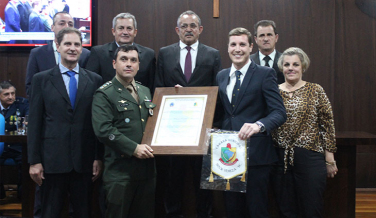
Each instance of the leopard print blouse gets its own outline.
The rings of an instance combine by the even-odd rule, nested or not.
[[[277,147],[285,149],[284,159],[285,167],[285,172],[289,163],[293,167],[294,155],[294,147],[298,147],[322,153],[326,150],[332,152],[336,152],[335,130],[332,109],[330,102],[323,88],[317,84],[307,82],[304,86],[290,93],[282,90],[279,91],[283,99],[286,110],[287,118],[286,122],[275,131],[272,133],[274,141]],[[292,97],[288,94],[292,93]]]

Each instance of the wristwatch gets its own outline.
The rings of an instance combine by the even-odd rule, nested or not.
[[[264,124],[259,121],[256,122],[256,123],[260,128],[260,133],[262,133],[266,130],[264,125],[262,125]]]

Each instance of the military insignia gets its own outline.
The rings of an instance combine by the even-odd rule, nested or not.
[[[128,110],[125,106],[124,110]]]
[[[129,117],[128,119],[127,117],[125,120],[125,123],[129,123],[130,121]]]
[[[142,109],[142,107],[143,106],[139,105],[139,108]]]
[[[122,100],[121,101],[117,101],[123,104],[124,103],[128,101]]]
[[[110,81],[107,82],[100,87],[100,89],[101,89],[105,88],[111,84],[113,83]]]
[[[149,115],[152,116],[153,116],[153,109],[149,108]]]
[[[151,100],[150,101],[146,95],[144,101],[146,101],[150,102]]]
[[[129,104],[128,103],[124,103],[119,105],[121,107],[129,106]]]
[[[120,88],[118,88],[118,91],[122,91],[122,89]]]
[[[110,134],[109,136],[109,140],[113,141],[115,139],[115,135],[114,134]]]

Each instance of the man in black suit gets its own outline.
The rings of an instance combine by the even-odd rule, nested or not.
[[[261,20],[254,25],[254,39],[258,47],[259,51],[255,53],[250,56],[253,61],[257,64],[263,66],[272,67],[277,73],[277,81],[279,85],[285,81],[283,73],[279,69],[277,64],[278,60],[281,55],[275,48],[279,36],[276,30],[276,25],[274,21],[270,20]]]
[[[257,65],[249,58],[253,46],[251,33],[247,30],[243,28],[236,28],[230,31],[229,36],[228,52],[232,63],[231,68],[225,69],[219,72],[217,76],[217,81],[219,88],[219,96],[217,109],[216,113],[223,116],[221,129],[238,131],[239,138],[243,140],[250,139],[250,143],[247,144],[249,156],[247,189],[246,194],[237,192],[226,192],[225,196],[227,217],[230,218],[247,217],[247,209],[251,217],[268,217],[268,210],[267,206],[268,200],[268,185],[270,172],[272,168],[271,164],[277,161],[277,156],[272,142],[271,131],[275,129],[284,123],[286,119],[286,114],[282,99],[278,90],[275,71],[273,69]]]
[[[43,71],[50,69],[57,65],[59,62],[59,55],[56,48],[56,40],[57,42],[56,36],[60,30],[66,27],[74,27],[74,21],[70,14],[63,12],[59,12],[54,15],[53,21],[53,25],[51,25],[51,29],[54,33],[55,37],[54,41],[49,41],[45,46],[35,48],[31,50],[27,66],[26,79],[25,84],[26,88],[26,92],[29,97],[30,94],[30,88],[33,76],[37,73]],[[85,68],[90,52],[90,51],[84,48],[82,50],[82,54],[80,55],[79,64],[80,67]]]
[[[199,16],[192,11],[185,11],[178,17],[176,31],[180,39],[180,42],[161,48],[158,56],[157,73],[155,81],[155,87],[168,87],[181,86],[185,87],[202,86],[216,86],[215,78],[221,66],[221,61],[219,51],[203,44],[198,42],[199,36],[203,30]],[[209,217],[212,203],[212,193],[207,190],[203,190],[199,189],[202,163],[202,156],[170,156],[169,171],[166,182],[167,184],[165,195],[165,205],[167,217],[177,217],[181,216],[182,193],[183,189],[185,175],[187,171],[185,167],[193,167],[194,177],[194,185],[196,193],[196,203],[197,217]],[[158,176],[160,173],[160,166],[158,166],[158,157],[157,162]]]
[[[136,76],[135,75],[135,80],[139,82],[143,85],[147,87],[152,91],[153,90],[153,86],[155,74],[155,62],[156,62],[154,50],[134,43],[134,39],[137,34],[137,23],[136,19],[132,14],[128,13],[120,13],[113,19],[112,26],[112,33],[115,37],[115,41],[102,45],[92,47],[90,56],[87,65],[87,69],[97,73],[102,76],[104,82],[111,81],[115,75],[115,70],[112,64],[114,59],[114,55],[115,51],[119,46],[127,44],[133,44],[137,47],[139,55],[140,65],[139,70]]]
[[[31,87],[29,130],[28,135],[28,160],[30,164],[30,176],[41,187],[42,205],[42,217],[59,217],[66,197],[68,193],[73,207],[73,217],[90,217],[92,182],[100,176],[102,165],[101,159],[103,155],[103,146],[99,146],[92,127],[91,116],[91,106],[94,92],[103,83],[100,76],[92,72],[79,67],[78,63],[79,57],[82,52],[82,41],[81,32],[73,28],[64,28],[57,34],[57,49],[61,56],[61,62],[53,68],[36,74]]]

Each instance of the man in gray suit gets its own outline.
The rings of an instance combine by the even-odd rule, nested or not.
[[[254,39],[258,47],[259,51],[255,53],[250,56],[253,61],[257,64],[263,66],[272,67],[277,73],[277,81],[279,85],[285,81],[283,74],[279,69],[277,65],[278,60],[281,54],[281,53],[276,50],[275,46],[278,40],[279,36],[276,29],[276,25],[274,21],[270,20],[261,20],[254,25]]]
[[[216,76],[221,67],[221,61],[219,51],[203,44],[198,41],[199,36],[203,30],[199,16],[192,11],[185,11],[178,17],[176,31],[180,39],[179,42],[160,49],[158,57],[157,72],[155,83],[155,87],[168,87],[181,86],[185,87],[202,86],[216,86]],[[196,194],[196,203],[197,217],[209,217],[211,208],[212,200],[211,192],[207,190],[203,190],[199,189],[202,163],[202,156],[170,156],[168,165],[167,184],[165,195],[165,205],[167,217],[181,217],[182,193],[185,175],[189,167],[193,168],[194,186]],[[156,161],[157,165],[158,178],[163,177],[160,170],[163,170],[157,157]]]
[[[135,75],[135,80],[139,82],[143,85],[147,87],[152,91],[154,82],[155,72],[155,62],[156,62],[154,50],[134,43],[134,39],[137,34],[137,23],[136,19],[132,14],[128,13],[119,13],[113,20],[112,34],[114,35],[115,41],[102,45],[92,47],[91,52],[87,65],[87,69],[97,73],[102,76],[104,82],[112,80],[115,75],[115,70],[112,65],[115,51],[119,46],[127,44],[131,45],[133,44],[137,47],[139,56],[140,64],[139,70],[136,76]]]

